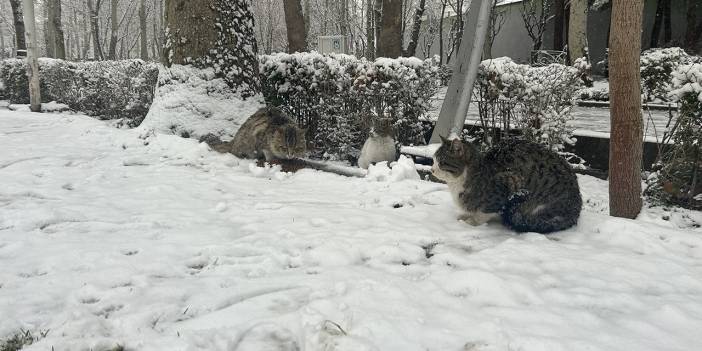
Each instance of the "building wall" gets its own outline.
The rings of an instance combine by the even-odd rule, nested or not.
[[[533,47],[533,43],[526,30],[524,24],[520,11],[522,7],[521,3],[513,3],[508,5],[498,6],[496,10],[500,12],[506,19],[496,37],[491,50],[492,58],[507,56],[517,63],[528,63],[530,58],[531,52]],[[543,42],[550,48],[551,42]]]
[[[509,56],[516,62],[528,63],[532,46],[532,40],[528,35],[524,26],[520,11],[522,5],[518,2],[505,5],[498,6],[497,10],[502,12],[506,16],[506,20],[496,38],[491,51],[493,57]],[[598,74],[602,73],[601,67],[596,64],[605,59],[608,45],[608,37],[611,14],[611,10],[608,8],[600,11],[591,10],[588,17],[588,41],[589,51],[594,73]],[[673,44],[680,45],[684,42],[687,20],[687,0],[672,0],[671,7],[671,13],[673,36]],[[645,0],[642,37],[642,50],[649,49],[651,35],[655,18],[657,0]],[[553,49],[553,24],[551,21],[545,34],[542,49]],[[439,55],[438,38],[431,50],[431,55]],[[452,20],[450,19],[445,19],[444,33],[449,33]],[[702,18],[702,8],[700,8],[697,18]],[[658,45],[666,45],[661,38]],[[417,55],[422,55],[422,50],[418,49]]]

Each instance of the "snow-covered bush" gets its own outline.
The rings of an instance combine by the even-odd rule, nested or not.
[[[308,138],[314,141],[316,149],[330,158],[356,158],[368,132],[373,118],[384,115],[394,119],[399,141],[404,144],[423,143],[424,127],[420,120],[430,107],[429,100],[437,91],[441,73],[435,59],[421,60],[416,58],[380,59],[372,61],[347,55],[324,55],[313,52],[305,53],[264,55],[260,57],[260,70],[264,96],[268,102],[286,108],[297,118],[301,125],[308,127]]]
[[[478,74],[476,94],[481,105],[480,116],[484,126],[492,128],[497,127],[505,129],[511,125],[519,129],[526,138],[543,144],[554,150],[562,150],[565,143],[573,143],[572,129],[565,124],[572,117],[570,113],[576,91],[581,85],[582,70],[587,65],[579,65],[574,67],[557,64],[552,64],[541,67],[535,67],[514,63],[509,57],[482,61]],[[493,143],[488,137],[482,141],[487,144]],[[488,115],[487,111],[494,111]]]
[[[695,209],[702,209],[702,157],[700,153],[702,145],[702,63],[678,66],[672,73],[672,96],[680,105],[679,115],[673,126],[666,130],[665,141],[672,141],[663,151],[658,166],[659,170],[649,178],[646,193],[654,199],[667,203],[672,203]]]
[[[672,74],[679,66],[689,64],[702,62],[702,57],[689,55],[681,48],[675,46],[670,48],[657,48],[644,51],[641,56],[640,62],[640,66],[643,101],[670,101],[670,99],[675,97],[670,95],[672,87]]]
[[[43,58],[39,60],[40,66],[40,83],[42,102],[56,101],[68,105],[71,109],[104,119],[124,118],[126,123],[133,126],[138,125],[147,113],[152,101],[158,73],[158,65],[137,60],[82,62],[74,62]],[[0,98],[15,103],[25,104],[29,102],[26,61],[18,59],[0,60]]]

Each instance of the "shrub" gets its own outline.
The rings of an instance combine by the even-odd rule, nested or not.
[[[702,168],[702,155],[700,155],[700,146],[702,142],[702,63],[678,66],[672,73],[672,95],[680,105],[679,115],[673,126],[664,134],[664,141],[673,141],[663,152],[657,166],[658,170],[648,179],[646,193],[656,202],[675,204],[694,209],[702,209]]]
[[[40,88],[43,102],[56,101],[68,105],[71,109],[104,119],[124,118],[128,125],[135,126],[139,124],[148,111],[151,104],[158,75],[158,65],[137,60],[80,62],[75,62],[43,58],[39,60],[40,66]],[[18,59],[0,60],[0,98],[15,103],[25,104],[29,102],[26,61]]]
[[[438,90],[440,71],[435,59],[421,60],[416,58],[378,59],[373,62],[347,55],[323,55],[314,53],[306,53],[265,55],[260,57],[260,70],[264,96],[267,102],[284,107],[297,117],[300,124],[308,128],[308,138],[313,141],[320,156],[331,158],[355,159],[368,133],[372,120],[380,116],[385,116],[393,119],[398,132],[398,141],[404,144],[423,143],[425,128],[420,121],[430,107],[430,99]]]
[[[702,57],[688,55],[682,48],[676,47],[670,48],[657,48],[644,51],[641,56],[640,63],[642,94],[645,101],[649,102],[658,100],[666,102],[676,98],[670,95],[672,88],[672,74],[679,66],[689,64],[702,62]]]
[[[510,126],[517,128],[525,138],[545,145],[551,149],[559,151],[564,148],[564,143],[573,143],[572,129],[565,124],[572,118],[570,112],[575,94],[581,84],[582,70],[589,68],[585,63],[574,67],[556,64],[539,67],[517,64],[507,57],[482,61],[479,71],[476,88],[474,92],[479,103],[480,116],[484,129],[500,127],[505,133]],[[482,142],[487,145],[494,142],[487,132]]]
[[[26,346],[30,345],[38,341],[43,338],[48,334],[48,330],[39,331],[38,333],[34,334],[28,330],[20,330],[9,337],[5,340],[0,340],[0,351],[16,351],[20,350]]]

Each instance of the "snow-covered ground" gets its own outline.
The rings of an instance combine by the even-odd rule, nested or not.
[[[26,350],[110,350],[121,344],[126,350],[377,350],[381,351],[470,350],[569,350],[699,350],[702,325],[702,233],[688,225],[701,219],[699,212],[646,209],[637,221],[607,217],[607,183],[588,177],[579,178],[586,205],[578,227],[548,236],[514,233],[497,223],[474,227],[458,221],[446,185],[411,179],[396,181],[344,177],[307,169],[291,174],[255,167],[250,162],[212,152],[194,140],[164,135],[140,135],[138,131],[113,129],[105,123],[78,115],[0,111],[0,341],[21,329],[49,333]]]

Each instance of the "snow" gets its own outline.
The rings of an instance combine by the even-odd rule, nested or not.
[[[146,117],[139,127],[142,133],[156,132],[188,136],[198,138],[209,133],[215,134],[225,140],[232,139],[240,125],[251,115],[263,106],[262,98],[253,97],[243,101],[238,93],[232,92],[223,78],[215,78],[215,73],[213,69],[197,69],[189,66],[173,65],[169,68],[162,67],[159,73],[159,85],[156,89],[154,101]]]
[[[637,221],[607,217],[607,183],[590,177],[579,177],[586,208],[577,227],[553,235],[515,234],[496,222],[473,228],[459,220],[446,185],[417,180],[409,171],[409,161],[398,162],[398,179],[351,178],[310,170],[282,174],[276,167],[258,168],[248,161],[210,151],[206,145],[171,135],[118,129],[83,115],[37,113],[0,111],[0,272],[0,341],[21,328],[34,331],[48,330],[47,336],[24,350],[107,350],[121,344],[126,350],[407,350],[525,350],[696,350],[702,323],[702,234],[689,225],[702,220],[699,212],[647,207]]]
[[[574,135],[589,135],[595,133],[608,138],[611,126],[610,123],[610,109],[601,107],[592,107],[574,106],[571,111],[573,118],[567,121],[568,126],[574,128]],[[646,137],[646,141],[653,142],[660,141],[670,119],[669,112],[664,110],[649,110],[643,111],[644,125],[644,134]],[[427,120],[437,120],[440,112],[441,106],[445,97],[446,88],[442,88],[435,98],[431,100],[432,108],[428,110]],[[480,125],[478,104],[472,100],[465,120],[467,125]],[[676,117],[677,113],[673,113],[673,121]]]

